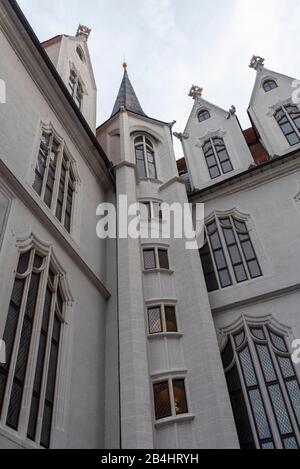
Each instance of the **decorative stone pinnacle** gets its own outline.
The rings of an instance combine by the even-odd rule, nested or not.
[[[259,56],[257,56],[253,55],[253,56],[250,63],[249,67],[254,69],[257,70],[263,67],[264,65],[265,59]]]
[[[79,24],[76,35],[76,37],[82,36],[86,38],[86,40],[88,39],[90,34],[92,30],[86,26]]]
[[[235,106],[233,105],[232,105],[229,110],[228,114],[227,115],[227,119],[230,119],[231,117],[236,115],[236,111],[237,111]]]
[[[189,97],[191,97],[195,100],[200,97],[202,96],[203,88],[200,87],[195,85],[192,85],[192,86],[189,93]]]
[[[189,134],[187,133],[178,133],[174,132],[173,134],[175,138],[177,138],[182,142],[184,140],[190,139],[189,138]]]

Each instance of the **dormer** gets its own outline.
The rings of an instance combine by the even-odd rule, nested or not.
[[[84,26],[80,25],[75,36],[59,35],[47,41],[42,44],[67,87],[77,106],[94,132],[96,131],[96,111],[97,89],[89,52],[88,44],[88,40],[91,30]]]
[[[203,89],[194,85],[191,89],[189,96],[193,98],[194,104],[187,125],[183,134],[175,134],[182,142],[184,152],[188,166],[193,189],[200,189],[212,185],[229,178],[240,172],[247,170],[254,162],[248,146],[247,145],[233,105],[228,112],[205,100],[202,96]]]
[[[300,148],[300,101],[298,95],[299,82],[292,78],[270,70],[264,67],[264,59],[254,55],[249,66],[256,71],[256,79],[249,106],[248,111],[251,120],[263,144],[271,157],[281,156],[295,150]]]

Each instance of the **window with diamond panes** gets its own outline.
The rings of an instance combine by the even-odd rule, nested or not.
[[[35,174],[35,178],[33,184],[33,188],[70,234],[71,228],[76,182],[72,164],[67,154],[63,149],[63,143],[58,141],[53,132],[47,132],[43,131],[41,142],[36,165]]]
[[[172,416],[172,412],[171,405],[169,387],[169,383],[167,380],[166,382],[160,383],[154,385],[154,393],[155,411],[155,415],[157,420],[158,420]]]
[[[287,348],[286,339],[281,335],[273,331],[266,325],[252,327],[246,325],[241,331],[229,337],[222,355],[224,367],[241,445],[247,447],[250,443],[245,443],[248,438],[244,438],[246,434],[250,435],[251,420],[260,449],[273,449],[277,447],[287,449],[299,449],[299,427],[300,389],[292,360]],[[241,409],[241,398],[238,402],[234,398],[234,390],[231,379],[233,372],[243,385],[247,393],[243,396],[244,404]],[[244,412],[247,407],[246,402],[248,402],[248,411]],[[271,427],[271,422],[275,422],[275,426]]]
[[[150,248],[148,249],[144,249],[143,251],[144,269],[147,270],[153,270],[157,269],[166,270],[170,271],[169,254],[167,249],[155,248]]]
[[[233,216],[220,217],[207,224],[205,230],[205,242],[203,247],[200,251],[200,255],[208,290],[210,292],[230,286],[234,283],[238,284],[248,280],[255,279],[262,276],[262,272],[249,232],[246,222],[240,220]]]
[[[189,413],[186,391],[185,380],[183,379],[170,379],[164,382],[155,384],[153,385],[154,391],[154,396],[155,412],[156,420],[160,420],[165,418],[178,416]],[[172,393],[174,400],[174,406],[172,403],[170,397]]]
[[[277,122],[288,142],[290,146],[293,146],[300,143],[300,111],[296,105],[288,105],[280,107],[275,113],[274,116]]]
[[[1,420],[3,424],[18,432],[22,414],[22,426],[27,426],[27,438],[48,449],[50,444],[57,369],[60,337],[56,331],[61,330],[64,312],[64,301],[60,291],[61,273],[51,266],[49,257],[38,252],[34,247],[26,252],[20,254],[3,338],[6,344],[7,357],[6,364],[0,366],[0,400]],[[28,368],[28,361],[37,345],[38,351],[32,367]],[[24,413],[24,398],[30,403],[29,412]],[[51,406],[49,412],[47,396],[48,388]],[[33,388],[28,387],[31,380],[31,373],[33,373]],[[53,336],[55,340],[55,352],[53,349]],[[33,335],[34,330],[40,334]],[[34,338],[39,341],[36,344]]]
[[[145,270],[152,270],[156,269],[157,265],[156,264],[156,256],[155,249],[148,249],[143,251],[144,265]]]
[[[176,315],[176,310],[175,306],[165,305],[160,305],[158,306],[149,307],[147,311],[148,315],[148,319],[149,331],[150,334],[167,333],[174,333],[178,332],[177,320]]]

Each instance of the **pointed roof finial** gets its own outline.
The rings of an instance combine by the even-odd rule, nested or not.
[[[258,70],[264,67],[264,65],[265,59],[260,56],[253,55],[253,56],[250,63],[249,67],[254,69],[257,70]]]
[[[191,97],[195,100],[201,97],[203,92],[203,88],[200,87],[195,85],[192,85],[192,86],[189,93],[189,97]]]
[[[126,69],[127,71],[128,65],[128,64],[124,61],[122,65],[125,71]]]

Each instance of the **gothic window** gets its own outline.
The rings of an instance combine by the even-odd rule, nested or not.
[[[146,270],[153,270],[157,269],[166,270],[170,270],[169,257],[168,250],[163,248],[151,248],[147,249],[143,249],[144,268]]]
[[[153,145],[151,141],[147,137],[143,136],[135,137],[134,143],[135,147],[135,152],[137,168],[138,176],[141,178],[157,179],[157,173],[155,159],[155,154]]]
[[[199,122],[202,122],[211,118],[210,114],[208,110],[203,110],[198,113],[198,118]]]
[[[245,324],[240,330],[228,337],[227,344],[222,353],[222,358],[238,434],[242,449],[250,449],[254,448],[269,449],[281,448],[288,449],[298,449],[300,441],[299,431],[300,417],[300,389],[294,366],[289,353],[285,337],[265,325],[255,326]]]
[[[160,420],[166,418],[180,415],[189,413],[188,407],[185,384],[185,379],[169,379],[168,381],[157,383],[153,385],[154,392],[154,396],[155,412],[156,420]]]
[[[214,137],[216,138],[211,138],[204,143],[203,147],[202,147],[210,175],[211,179],[215,179],[223,174],[226,174],[234,170],[223,139],[218,137]]]
[[[273,80],[271,79],[266,80],[263,84],[263,88],[265,92],[269,92],[278,87],[277,83]]]
[[[174,333],[178,332],[177,320],[176,315],[176,310],[175,306],[165,305],[160,305],[156,306],[152,306],[147,309],[148,319],[149,333],[152,335],[162,333]]]
[[[85,56],[83,51],[81,47],[79,46],[77,46],[76,51],[79,57],[82,62],[85,62]]]
[[[275,112],[274,116],[283,133],[291,146],[295,145],[300,143],[300,111],[296,105],[287,105],[281,107]]]
[[[50,447],[59,352],[65,311],[65,301],[62,285],[62,274],[57,267],[50,253],[46,254],[41,252],[33,246],[20,254],[4,332],[3,340],[6,344],[6,365],[0,365],[0,398],[1,422],[17,432],[22,428],[26,428],[27,438],[46,448]]]
[[[207,286],[209,292],[228,287],[236,283],[240,283],[263,276],[250,236],[246,222],[239,219],[232,215],[222,217],[216,217],[215,220],[207,224],[205,228],[205,243],[200,252],[201,259]]]
[[[43,131],[36,165],[34,182],[33,183],[33,188],[55,215],[69,233],[71,232],[72,219],[76,182],[73,165],[64,147],[63,143],[56,138],[54,132]]]
[[[82,110],[83,98],[84,93],[83,89],[83,85],[79,78],[77,74],[74,70],[70,71],[69,81],[68,88],[69,86],[69,91],[71,95],[74,99],[76,104],[80,110]]]

